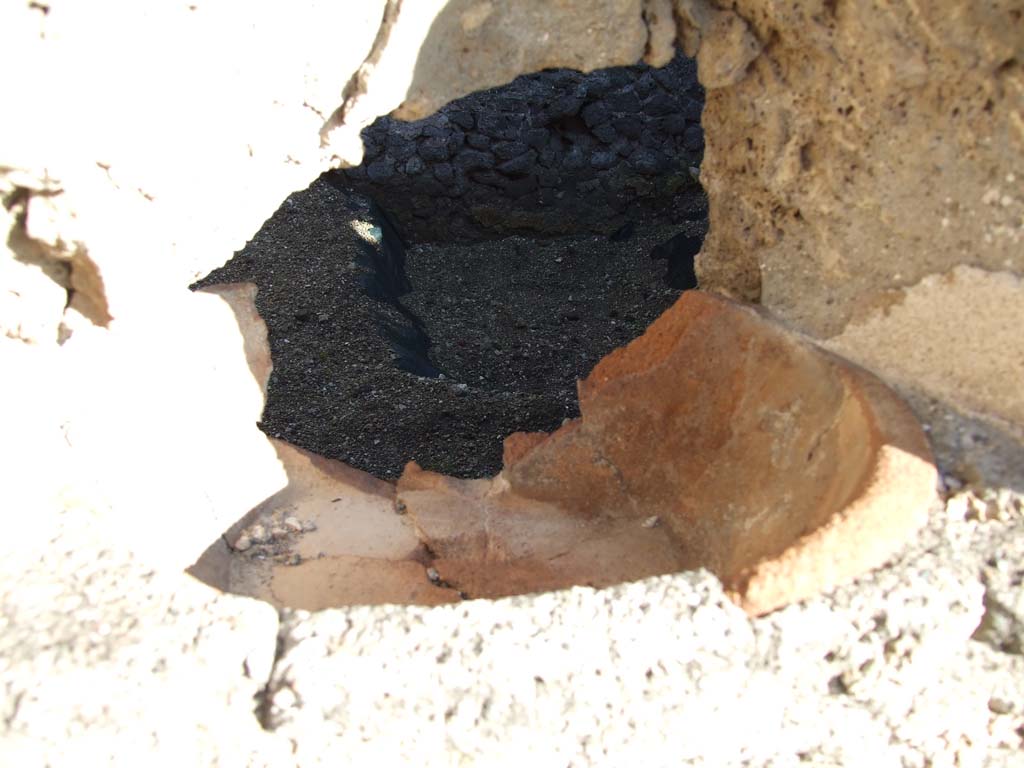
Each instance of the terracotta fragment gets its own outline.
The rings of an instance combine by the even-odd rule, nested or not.
[[[935,472],[925,436],[907,407],[873,375],[791,334],[759,311],[710,294],[690,292],[653,324],[643,336],[606,357],[580,385],[581,420],[558,431],[504,469],[511,493],[555,505],[582,518],[641,519],[656,514],[675,537],[686,568],[706,567],[716,573],[740,604],[751,613],[760,613],[821,591],[883,562],[922,522],[934,496]]]
[[[639,338],[605,357],[579,386],[581,416],[549,435],[517,433],[505,440],[505,470],[493,479],[461,480],[426,471],[411,461],[396,486],[330,460],[272,440],[289,484],[228,531],[227,541],[255,540],[250,532],[261,526],[282,534],[234,554],[231,568],[216,561],[229,555],[212,547],[201,567],[229,588],[282,604],[311,609],[368,602],[434,604],[468,598],[491,598],[584,585],[598,587],[681,570],[707,568],[719,577],[734,600],[751,614],[760,614],[827,589],[883,562],[922,524],[934,494],[936,475],[924,435],[907,406],[874,376],[783,328],[762,311],[707,293],[687,292]],[[264,359],[265,335],[245,348],[250,361]],[[236,311],[244,318],[253,293],[235,291]]]

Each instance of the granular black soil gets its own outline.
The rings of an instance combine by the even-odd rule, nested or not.
[[[666,262],[651,259],[651,251],[680,234],[702,238],[707,222],[695,221],[673,226],[635,225],[611,238],[589,234],[542,239],[517,236],[467,245],[415,244],[404,249],[406,289],[396,302],[381,300],[367,256],[366,238],[382,237],[368,200],[320,181],[290,196],[240,253],[196,285],[253,281],[258,287],[257,308],[267,324],[274,366],[260,428],[270,435],[385,478],[397,477],[410,459],[429,469],[464,478],[495,474],[501,467],[502,439],[514,431],[550,431],[577,414],[576,385],[606,353],[638,336],[680,293],[666,283]],[[403,341],[412,316],[430,338],[425,357]],[[418,375],[402,368],[437,374],[433,377]]]

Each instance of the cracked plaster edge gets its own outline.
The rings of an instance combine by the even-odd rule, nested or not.
[[[319,132],[321,148],[331,147],[333,141],[340,143],[339,138],[344,136],[342,129],[349,122],[348,117],[360,100],[366,97],[374,70],[387,48],[398,15],[401,11],[403,0],[386,0],[380,24],[370,50],[364,60],[353,73],[343,89],[341,96],[341,103],[325,121]],[[341,156],[333,155],[332,160],[338,159],[356,165],[362,160],[362,149],[360,145],[358,155],[345,153]]]
[[[435,18],[443,9],[448,0],[417,0],[411,3],[404,0],[385,0],[381,23],[369,53],[345,86],[341,104],[320,129],[321,150],[325,160],[333,168],[359,165],[364,155],[360,132],[380,116],[389,114],[401,105],[413,81],[416,69],[415,62]]]
[[[362,162],[363,150],[360,132],[380,116],[401,112],[416,73],[415,63],[437,17],[444,11],[448,0],[417,0],[416,4],[402,0],[385,0],[382,19],[370,51],[344,88],[339,105],[320,128],[321,161],[329,168],[354,167]],[[744,76],[750,63],[761,52],[761,47],[745,21],[732,10],[721,10],[704,0],[642,0],[637,8],[640,22],[646,33],[642,59],[649,65],[659,68],[670,61],[678,41],[690,56],[698,56],[701,39],[719,39],[732,26],[737,27],[752,51],[740,67],[733,63],[727,77],[717,77],[711,87],[734,84]],[[705,56],[704,68],[709,70],[709,62],[722,56],[722,46]],[[415,119],[423,109],[414,106],[408,115],[403,114],[400,119]],[[459,90],[445,95],[441,103],[466,95]],[[477,84],[477,90],[501,84],[483,82]],[[696,47],[685,43],[695,32]],[[635,62],[621,61],[622,66]],[[690,11],[683,15],[681,8]]]

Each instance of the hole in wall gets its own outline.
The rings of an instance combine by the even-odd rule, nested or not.
[[[703,98],[692,61],[680,56],[664,68],[623,67],[586,74],[561,69],[523,76],[505,86],[469,95],[412,124],[384,117],[364,131],[365,159],[360,167],[326,175],[306,190],[292,195],[234,259],[199,283],[254,282],[259,288],[256,305],[268,325],[274,368],[261,427],[268,434],[388,480],[399,476],[407,461],[456,477],[487,477],[501,470],[503,438],[516,431],[551,431],[578,414],[576,385],[605,354],[636,337],[684,291],[697,286],[692,263],[706,231],[706,200],[696,177],[704,146],[698,127]]]
[[[289,487],[238,522],[195,566],[192,573],[217,586],[298,607],[317,608],[354,601],[443,602],[476,596],[443,576],[430,536],[413,520],[391,482],[411,459],[426,469],[454,477],[484,478],[501,470],[504,439],[514,433],[550,432],[579,415],[576,386],[603,356],[635,338],[697,280],[692,265],[707,229],[707,202],[697,176],[704,146],[699,122],[703,101],[694,63],[680,55],[664,68],[624,67],[584,74],[560,69],[523,76],[505,86],[472,94],[413,124],[383,117],[364,131],[365,157],[362,166],[325,175],[306,190],[291,195],[233,260],[196,284],[256,283],[256,307],[266,323],[273,364],[261,427],[271,437],[290,478]],[[649,521],[641,537],[662,542],[652,563],[604,570],[600,583],[677,569],[663,529]],[[491,481],[482,480],[461,490],[473,496]],[[610,528],[598,536],[615,540]],[[585,573],[579,583],[597,583]]]
[[[419,124],[382,119],[366,131],[367,162],[293,195],[235,259],[201,284],[254,282],[274,361],[263,425],[288,477],[288,484],[231,527],[190,570],[216,587],[307,610],[362,603],[438,604],[584,585],[596,587],[704,566],[714,572],[745,609],[758,614],[817,591],[837,576],[831,544],[848,545],[839,570],[846,576],[886,556],[893,539],[918,525],[914,503],[889,503],[871,478],[899,476],[923,498],[935,489],[926,443],[905,408],[869,375],[822,354],[752,310],[695,290],[693,260],[706,230],[706,205],[695,175],[702,143],[697,134],[692,62],[679,58],[662,71],[637,66],[588,74],[545,72],[454,102]],[[887,536],[874,537],[862,504],[846,517],[837,513],[873,494],[883,499]],[[248,287],[219,287],[244,326]],[[828,522],[830,536],[814,538]]]

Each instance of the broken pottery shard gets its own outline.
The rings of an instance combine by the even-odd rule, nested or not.
[[[583,585],[601,587],[644,577],[681,570],[685,566],[671,533],[660,526],[645,527],[632,521],[609,518],[582,520],[567,510],[510,493],[504,479],[460,480],[420,469],[415,463],[409,463],[396,488],[440,579],[471,598],[493,598]]]
[[[738,603],[755,615],[827,589],[883,562],[921,524],[934,493],[936,475],[925,436],[907,407],[873,375],[800,339],[754,309],[706,293],[690,292],[653,324],[642,337],[608,355],[580,385],[581,417],[523,453],[503,471],[511,493],[558,507],[586,520],[658,517],[673,535],[686,568],[706,567],[716,573]]]
[[[339,463],[272,440],[289,483],[239,522],[225,540],[261,545],[261,559],[214,560],[232,557],[227,547],[211,546],[203,572],[218,575],[225,588],[306,609],[366,602],[437,604],[464,598],[490,598],[583,585],[601,587],[655,575],[700,568],[713,570],[735,601],[751,614],[760,614],[848,580],[885,560],[921,523],[934,494],[936,475],[923,433],[906,406],[873,375],[787,331],[762,312],[710,294],[688,291],[638,339],[606,356],[579,386],[581,416],[550,435],[516,433],[505,441],[505,470],[495,479],[461,480],[422,470],[410,461],[396,487]],[[261,323],[261,332],[248,354],[252,360],[267,345]],[[252,290],[241,290],[237,302],[251,304]]]
[[[432,587],[423,574],[423,566],[418,562],[420,543],[410,526],[394,513],[394,486],[337,461],[315,455],[280,440],[269,439],[289,479],[286,486],[252,510],[227,533],[227,541],[236,541],[235,550],[248,550],[257,544],[274,544],[276,559],[232,560],[230,552],[214,546],[203,555],[201,574],[219,574],[219,579],[204,579],[221,589],[261,598],[275,605],[314,610],[343,605],[388,602],[398,604],[437,604],[459,600],[457,593]],[[272,527],[268,522],[283,516],[283,525]]]
[[[548,433],[542,432],[519,432],[511,434],[504,440],[503,447],[503,465],[507,466],[514,463],[521,457],[527,453],[534,447],[548,437]]]

